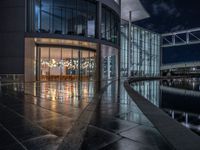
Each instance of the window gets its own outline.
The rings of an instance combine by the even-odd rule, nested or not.
[[[119,31],[119,23],[120,25],[119,17],[116,13],[107,7],[103,5],[102,12],[102,16],[101,29],[102,27],[101,32],[101,38],[104,40],[106,40],[114,43],[117,44],[119,43],[118,35]]]
[[[97,5],[95,1],[87,0],[30,0],[30,4],[35,4],[30,6],[34,7],[34,9],[31,8],[29,14],[30,12],[30,16],[34,16],[33,19],[29,19],[29,30],[35,32],[37,32],[59,34],[76,35],[90,37],[95,37],[96,33],[95,31],[96,25],[96,23]],[[31,12],[33,9],[35,11]]]

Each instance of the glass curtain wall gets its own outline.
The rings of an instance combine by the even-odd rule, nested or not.
[[[110,46],[104,45],[102,43],[101,48],[101,69],[100,67],[101,71],[101,80],[112,80],[117,78],[118,76],[118,51],[117,49]]]
[[[51,81],[56,80],[94,80],[95,70],[95,52],[91,51],[73,49],[69,48],[59,48],[45,47],[41,47],[39,48],[40,58],[40,69],[40,80],[44,81],[51,80]]]
[[[101,34],[102,40],[106,40],[112,42],[116,44],[119,44],[119,27],[120,23],[119,16],[113,11],[107,7],[103,5],[102,10],[102,15],[101,30]]]
[[[121,45],[120,63],[121,66],[119,67],[121,68],[120,71],[121,76],[124,77],[122,76],[127,77],[128,75],[128,26],[129,25],[125,24],[121,26],[121,39],[120,43],[121,41],[120,47]]]
[[[28,0],[28,23],[27,21],[28,27],[28,32],[49,33],[55,34],[72,35],[76,35],[80,36],[96,38],[97,32],[96,34],[97,24],[97,2],[94,0]],[[119,44],[119,40],[120,18],[118,14],[108,7],[102,4],[102,6],[101,39],[111,42],[115,44]]]
[[[29,32],[35,32],[50,33],[59,34],[76,35],[90,37],[95,37],[96,33],[95,31],[96,25],[97,3],[93,0],[29,0],[29,20],[28,25]]]
[[[129,53],[128,46],[128,25],[126,24],[121,26],[121,76],[128,76],[128,69],[131,76],[158,76],[160,73],[160,35],[144,29],[134,25],[132,25],[131,30],[131,48]],[[129,62],[127,61],[130,60]],[[129,65],[127,64],[130,63]]]

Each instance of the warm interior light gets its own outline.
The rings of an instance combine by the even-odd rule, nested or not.
[[[52,68],[57,67],[67,67],[68,69],[77,70],[79,65],[79,60],[77,59],[70,59],[57,61],[54,59],[49,60],[45,60],[41,59],[41,63],[42,67],[48,67]],[[82,59],[80,65],[80,66],[82,69],[86,69],[90,67],[91,67],[92,70],[94,67],[94,59],[87,58],[89,59]]]

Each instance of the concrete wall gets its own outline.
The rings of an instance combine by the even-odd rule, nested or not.
[[[25,57],[24,70],[25,74],[24,72],[25,83],[26,82],[36,81],[36,52],[35,54],[36,48],[35,43],[33,38],[26,38],[25,41]]]
[[[0,74],[23,74],[24,72],[24,41],[25,21],[25,0],[0,0],[0,17],[1,21],[0,26]]]

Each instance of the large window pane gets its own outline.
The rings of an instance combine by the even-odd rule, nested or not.
[[[72,49],[68,49],[64,48],[62,50],[62,69],[61,67],[62,77],[65,81],[66,80],[70,78],[71,70],[73,66],[72,65],[72,59],[71,61],[72,55]]]
[[[59,34],[78,35],[80,36],[95,37],[96,33],[96,22],[97,8],[97,4],[95,1],[85,0],[33,0],[31,1],[35,5],[31,5],[30,11],[30,15],[28,16],[34,16],[29,18],[28,28],[30,31],[48,33]]]
[[[49,63],[50,71],[50,80],[60,80],[61,70],[61,48],[51,48],[50,51],[50,59]]]
[[[103,6],[102,10],[102,14],[101,31],[101,36],[102,36],[101,38],[103,39],[114,43],[117,44],[119,43],[118,37],[119,29],[119,25],[120,21],[119,20],[119,16],[113,11],[107,7],[105,6]]]
[[[62,15],[62,10],[60,6],[60,8],[58,7],[54,7],[53,21],[53,25],[54,29],[53,32],[56,34],[62,34],[63,33],[62,28],[62,21],[64,21]]]
[[[45,81],[49,79],[49,48],[40,48],[40,58],[41,56],[40,61],[40,70],[41,68],[40,75],[40,80],[44,80]]]
[[[52,21],[51,22],[52,16],[52,0],[42,0],[41,5],[41,25],[40,32],[45,32],[49,33],[51,31],[51,27]]]
[[[80,51],[80,73],[82,80],[88,80],[89,78],[88,79],[89,75],[89,60],[90,62],[89,55],[89,51]]]
[[[88,12],[87,27],[87,33],[89,37],[95,37],[95,33],[96,23],[96,16],[97,12],[96,11],[96,7],[95,3],[89,2],[88,5]]]
[[[34,3],[35,7],[34,8],[34,22],[33,20],[34,24],[34,28],[35,27],[34,31],[38,32],[40,28],[40,18],[41,20],[40,16],[41,18],[40,14],[41,10],[40,3],[41,5],[40,0],[35,0]]]

